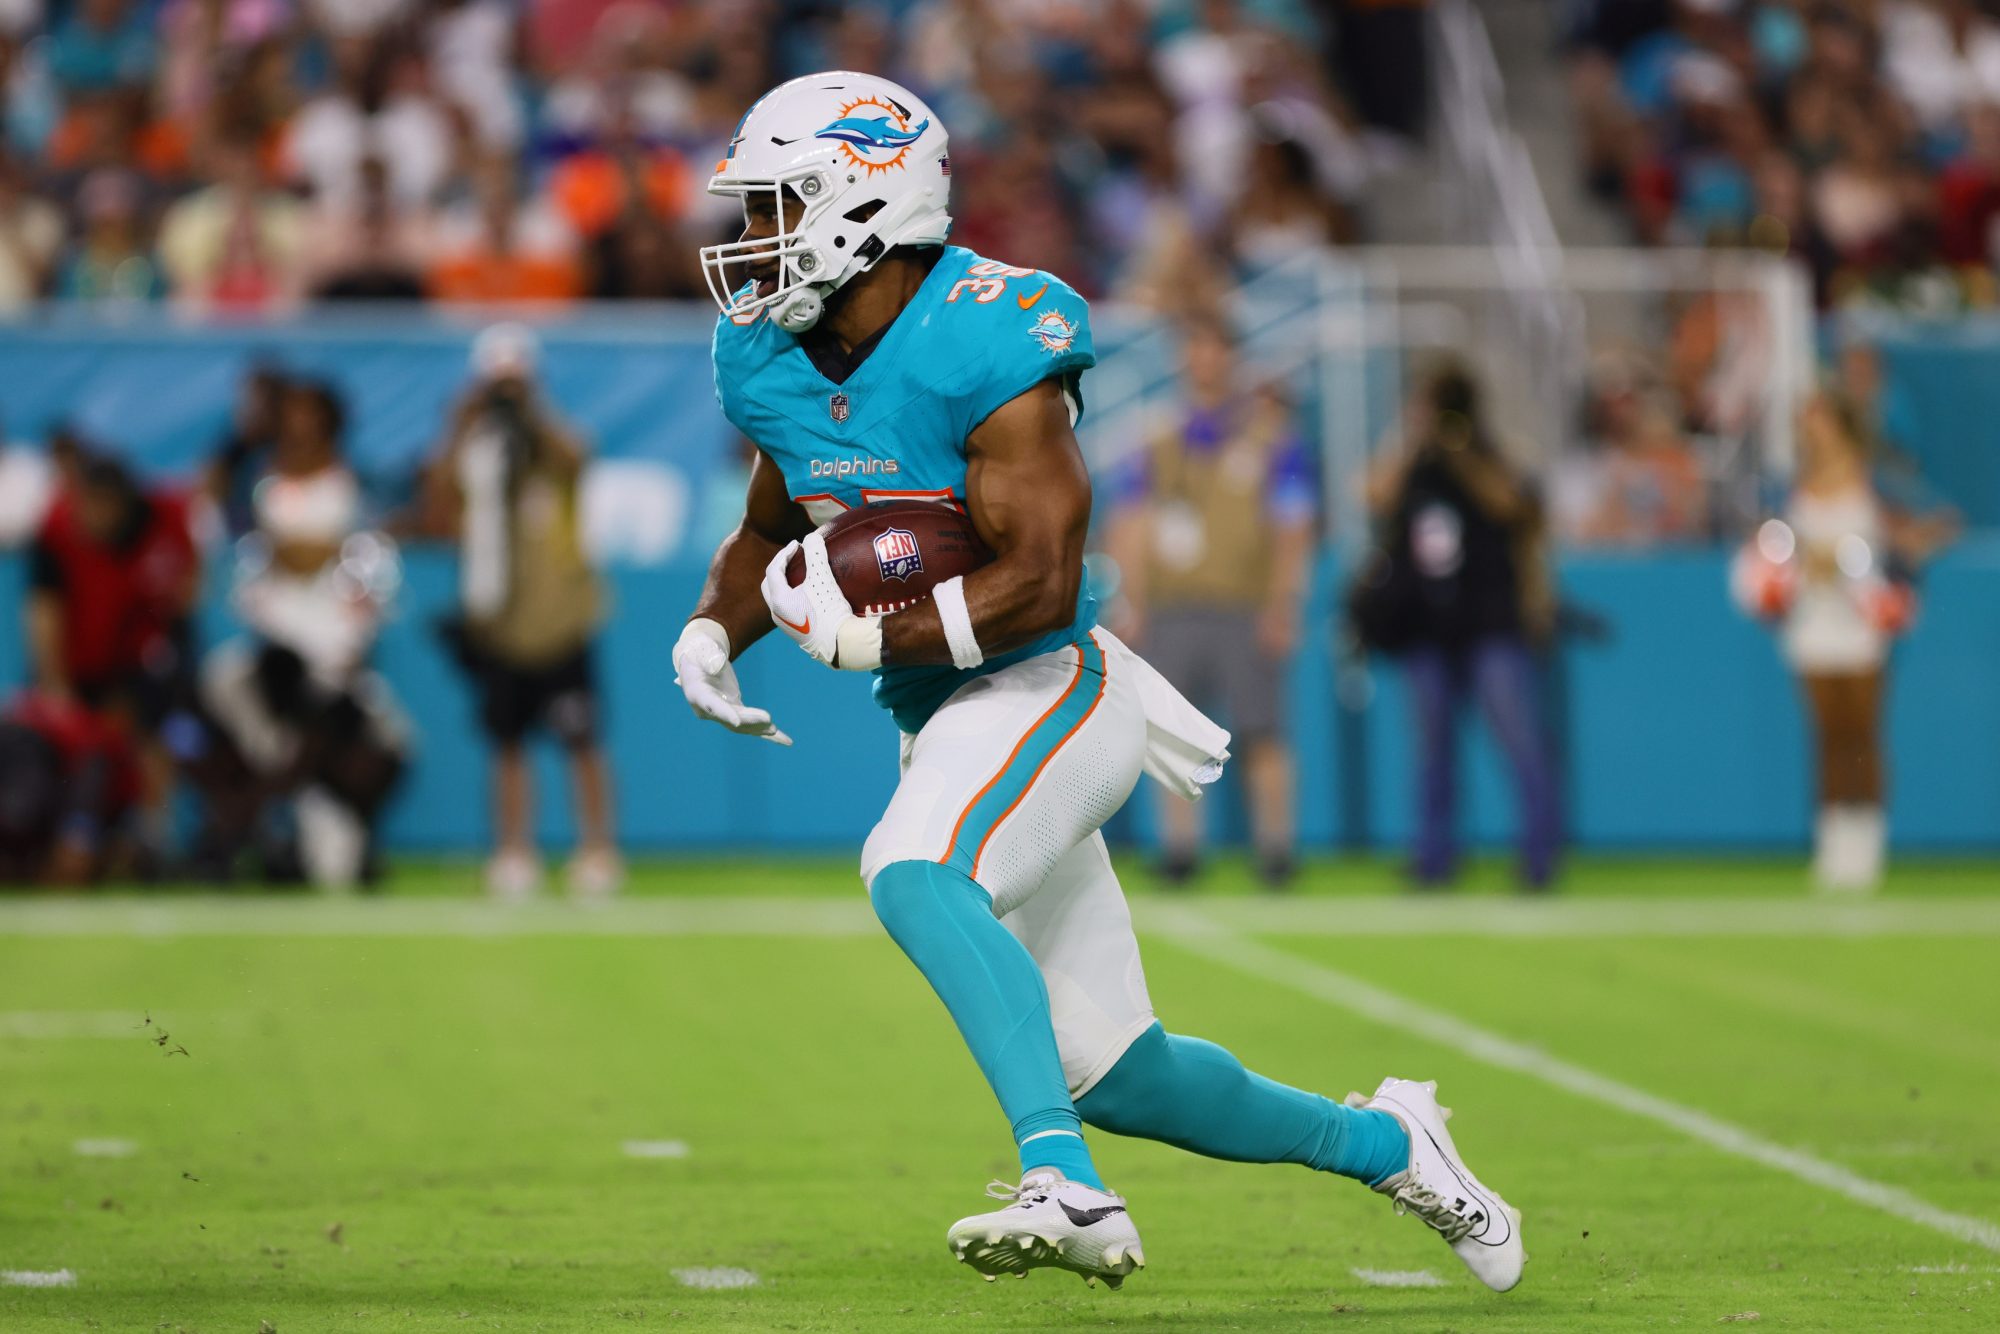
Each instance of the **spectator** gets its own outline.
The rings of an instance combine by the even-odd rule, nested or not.
[[[281,305],[296,297],[302,218],[298,204],[264,184],[255,146],[240,140],[219,143],[213,154],[214,183],[176,202],[162,219],[160,249],[175,297],[194,307],[224,311],[258,311]]]
[[[1677,423],[1671,403],[1658,389],[1639,384],[1631,367],[1615,366],[1604,371],[1592,405],[1589,433],[1600,448],[1595,461],[1582,475],[1564,479],[1573,493],[1566,497],[1565,534],[1580,544],[1598,546],[1648,546],[1701,539],[1707,532],[1705,485],[1699,463]]]
[[[207,730],[188,767],[207,799],[196,859],[204,876],[227,879],[273,803],[290,805],[291,835],[264,849],[264,875],[279,880],[302,878],[327,889],[344,888],[370,878],[379,870],[373,847],[377,821],[407,762],[408,728],[385,682],[366,665],[394,584],[393,550],[361,526],[359,487],[341,448],[345,412],[338,392],[327,384],[300,380],[280,385],[268,470],[252,489],[255,540],[240,574],[234,602],[250,634],[220,646],[201,664],[200,697]]]
[[[1542,722],[1535,648],[1553,629],[1553,599],[1547,585],[1540,508],[1530,485],[1504,460],[1482,413],[1477,385],[1465,368],[1449,364],[1431,377],[1412,407],[1402,448],[1379,459],[1368,480],[1370,506],[1382,525],[1386,567],[1376,582],[1382,602],[1364,617],[1364,636],[1402,655],[1415,713],[1420,785],[1412,872],[1419,887],[1442,886],[1454,876],[1458,713],[1475,700],[1513,768],[1521,806],[1520,875],[1529,889],[1545,889],[1553,876],[1560,832],[1554,761]]]
[[[0,149],[0,314],[17,314],[37,301],[46,290],[64,239],[65,227],[60,209],[33,193],[17,160]]]
[[[335,45],[336,86],[308,102],[291,122],[281,151],[288,175],[307,184],[315,201],[322,206],[350,204],[361,193],[363,162],[381,163],[391,199],[400,207],[429,207],[441,193],[451,164],[452,142],[448,120],[429,94],[421,58],[385,42],[351,37]]]
[[[1297,140],[1281,137],[1259,137],[1249,156],[1250,175],[1229,222],[1232,252],[1239,265],[1254,272],[1343,239],[1347,231],[1344,218],[1335,200],[1319,191],[1314,181],[1312,161],[1305,147]]]
[[[622,878],[613,829],[611,778],[601,744],[593,649],[601,610],[600,586],[582,548],[577,503],[585,450],[572,431],[555,416],[536,382],[538,347],[528,329],[501,324],[483,331],[472,350],[473,377],[427,477],[427,498],[435,530],[452,535],[459,543],[461,615],[450,627],[450,640],[479,697],[479,718],[494,747],[495,852],[487,866],[487,887],[497,898],[520,899],[535,893],[541,880],[526,743],[530,732],[544,727],[567,749],[580,835],[566,878],[573,895],[599,898],[615,892]]]
[[[157,55],[150,17],[125,0],[80,0],[51,34],[48,61],[50,72],[67,96],[76,96],[139,88],[151,80]]]
[[[1154,437],[1145,456],[1123,482],[1112,544],[1123,573],[1128,629],[1160,672],[1204,710],[1218,704],[1246,770],[1249,808],[1260,875],[1274,888],[1290,881],[1295,863],[1293,765],[1286,737],[1285,674],[1296,647],[1312,545],[1315,496],[1305,450],[1288,405],[1272,390],[1246,386],[1229,327],[1211,318],[1188,326],[1184,339],[1183,408]],[[1164,876],[1179,883],[1193,876],[1200,858],[1200,815],[1192,803],[1170,799],[1161,805],[1165,835]]]
[[[333,300],[415,300],[424,297],[421,270],[429,233],[427,211],[414,208],[398,209],[390,195],[387,170],[378,158],[366,158],[360,165],[358,198],[321,200],[306,222],[303,282],[317,298]]]
[[[1967,115],[1964,149],[1945,167],[1938,180],[1937,212],[1940,220],[1939,246],[1943,259],[1956,265],[1990,267],[2000,261],[2000,235],[1996,235],[1996,219],[2000,219],[2000,107],[1989,102],[1972,108]]]
[[[440,300],[458,302],[561,302],[576,298],[582,286],[572,230],[545,201],[518,199],[512,163],[501,157],[490,157],[477,170],[475,199],[448,214],[441,228],[438,256],[429,275],[429,291]]]
[[[56,293],[67,300],[105,305],[156,301],[166,293],[163,271],[145,243],[137,183],[129,172],[104,168],[86,178],[78,197],[83,231],[62,261]]]
[[[73,699],[101,715],[132,743],[139,756],[148,858],[156,861],[167,850],[171,765],[161,729],[186,705],[192,634],[190,618],[199,587],[200,561],[188,524],[185,502],[176,494],[146,490],[115,460],[93,456],[82,461],[76,485],[57,499],[47,515],[30,556],[26,636],[35,687],[56,701]]]

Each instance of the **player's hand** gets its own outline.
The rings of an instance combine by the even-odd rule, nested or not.
[[[739,683],[730,661],[727,635],[716,622],[699,617],[685,627],[672,653],[677,682],[695,714],[740,734],[758,736],[788,747],[792,740],[774,725],[768,711],[743,705]]]
[[[776,626],[819,662],[834,666],[842,627],[856,618],[829,565],[824,538],[816,531],[780,549],[767,567],[761,590]],[[795,553],[802,553],[806,573],[801,584],[793,587],[787,576],[787,566]]]

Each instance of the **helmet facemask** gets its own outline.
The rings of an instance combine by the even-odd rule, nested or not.
[[[708,289],[724,314],[743,323],[760,311],[769,309],[773,320],[789,333],[799,334],[811,328],[823,313],[825,297],[845,280],[868,267],[872,259],[856,264],[857,253],[832,260],[810,237],[836,198],[829,172],[822,166],[810,166],[777,178],[730,181],[730,191],[742,198],[747,216],[760,195],[769,195],[778,227],[775,235],[702,247],[700,256]],[[732,269],[774,259],[778,265],[774,288],[764,290],[764,282],[733,285]]]

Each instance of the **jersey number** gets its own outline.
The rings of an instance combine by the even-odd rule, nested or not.
[[[946,299],[948,303],[956,302],[962,293],[969,291],[976,293],[976,303],[985,304],[998,299],[1005,289],[1005,280],[1030,276],[1037,271],[1031,269],[1005,265],[995,261],[987,260],[970,266],[966,271],[969,277],[959,280],[952,288]]]
[[[946,299],[947,303],[955,303],[964,292],[971,291],[976,293],[975,301],[982,304],[989,303],[997,299],[1005,291],[1005,281],[998,278],[965,278],[955,283]]]

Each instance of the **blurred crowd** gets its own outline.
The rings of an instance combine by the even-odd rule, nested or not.
[[[1594,192],[1621,207],[1636,238],[1649,243],[1747,245],[1795,256],[1809,265],[1822,306],[1874,306],[1938,314],[1995,303],[2000,244],[2000,20],[1992,0],[1583,0],[1569,31],[1586,177]]]
[[[1115,290],[1174,303],[1181,258],[1220,251],[1247,265],[1357,232],[1365,182],[1419,124],[1422,97],[1420,8],[1292,0],[681,0],[3,0],[0,12],[0,313],[48,296],[95,302],[172,301],[219,312],[261,312],[311,298],[553,301],[700,296],[695,250],[738,229],[734,207],[702,189],[743,109],[777,80],[822,68],[858,68],[893,76],[925,95],[953,128],[955,156],[967,161],[956,240],[1059,273],[1093,296]]]

